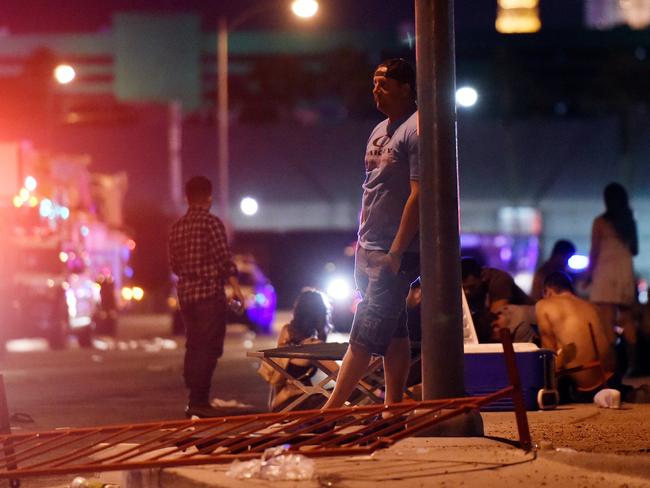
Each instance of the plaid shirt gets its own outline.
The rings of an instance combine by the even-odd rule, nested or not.
[[[190,206],[186,214],[173,224],[169,240],[169,253],[171,269],[179,277],[177,290],[180,303],[193,303],[208,298],[217,296],[223,292],[224,282],[228,277],[237,275],[237,268],[233,262],[228,245],[224,226],[220,219],[213,215],[206,209],[196,206]]]

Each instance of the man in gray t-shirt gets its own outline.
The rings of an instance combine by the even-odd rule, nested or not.
[[[378,109],[388,117],[377,125],[368,139],[365,157],[365,178],[355,266],[355,279],[363,297],[357,308],[350,337],[350,343],[339,372],[335,389],[323,408],[336,408],[343,405],[366,370],[372,354],[384,356],[385,392],[385,403],[394,403],[402,400],[410,363],[410,347],[406,322],[405,300],[411,283],[419,276],[418,203],[419,187],[417,117],[416,108],[415,71],[404,59],[391,59],[380,64],[373,75],[373,95]]]

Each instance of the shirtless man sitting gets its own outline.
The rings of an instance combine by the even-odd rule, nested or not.
[[[580,370],[561,376],[559,388],[562,401],[590,401],[601,388],[606,386],[616,388],[620,385],[620,379],[616,380],[614,374],[616,369],[614,348],[607,338],[604,328],[594,305],[576,296],[570,278],[563,272],[553,272],[544,280],[543,299],[537,302],[535,309],[543,347],[557,352],[556,369],[559,373],[563,370],[584,366],[600,360],[601,367]],[[589,327],[593,330],[593,340]]]

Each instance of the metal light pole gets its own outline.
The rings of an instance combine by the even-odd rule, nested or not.
[[[218,22],[217,45],[217,105],[216,109],[218,152],[218,179],[217,183],[218,195],[217,199],[221,215],[227,227],[230,221],[229,196],[229,161],[230,157],[229,150],[229,89],[228,82],[229,70],[228,66],[229,32],[234,30],[250,17],[273,9],[278,2],[257,3],[243,12],[229,24],[225,17],[221,17]],[[306,19],[314,16],[319,8],[316,0],[294,0],[291,7],[294,14],[299,17]]]
[[[46,100],[45,143],[48,151],[51,151],[52,147],[53,120],[55,105],[55,93],[58,86],[63,85],[67,85],[73,82],[76,77],[76,71],[72,65],[62,63],[64,64],[57,64],[51,73],[51,78],[49,81],[48,79]]]
[[[462,322],[457,144],[455,97],[455,76],[453,14],[453,0],[415,0],[416,20],[416,45],[420,180],[420,219],[422,306],[422,364],[423,396],[424,400],[464,396],[463,331]],[[476,413],[448,425],[439,435],[481,435],[480,415]]]
[[[229,200],[229,111],[228,103],[229,101],[228,72],[228,26],[226,18],[220,18],[218,26],[217,47],[217,111],[218,169],[218,203],[222,218],[228,226],[230,221]]]

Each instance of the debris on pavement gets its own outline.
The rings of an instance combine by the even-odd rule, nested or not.
[[[211,406],[218,408],[237,408],[246,409],[253,408],[253,405],[240,402],[235,399],[228,400],[217,398],[213,398],[210,402]]]
[[[96,479],[88,479],[82,476],[78,476],[74,478],[68,488],[120,488],[119,485],[114,484],[110,483],[104,483],[103,481]]]
[[[606,388],[599,391],[594,397],[594,403],[598,406],[602,408],[608,408],[619,409],[621,405],[621,393],[617,389]]]
[[[261,479],[279,481],[288,480],[293,481],[310,480],[314,477],[315,469],[315,464],[313,460],[304,456],[299,454],[287,453],[290,445],[284,445],[267,449],[262,455],[261,459],[255,459],[243,462],[238,461],[234,461],[226,473],[226,476],[238,479]]]

